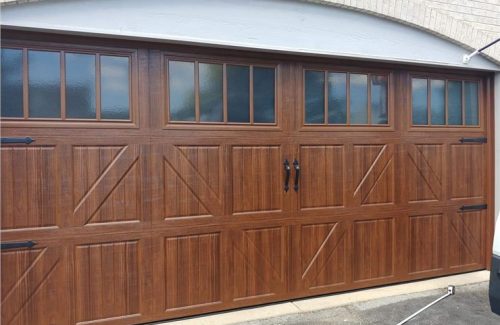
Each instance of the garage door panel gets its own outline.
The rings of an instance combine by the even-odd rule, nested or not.
[[[417,215],[409,217],[409,273],[413,273],[435,271],[443,269],[445,256],[444,233],[446,219],[443,214],[432,214],[430,215]]]
[[[163,268],[164,280],[165,304],[162,309],[166,311],[171,310],[193,308],[220,303],[222,299],[222,276],[221,237],[220,233],[205,233],[171,237],[164,237],[164,263]]]
[[[299,149],[299,154],[301,167],[300,192],[300,209],[317,208],[329,208],[343,206],[345,205],[344,198],[346,182],[346,170],[344,161],[345,157],[345,149],[343,145],[301,145]]]
[[[359,221],[353,222],[353,281],[359,281],[370,280],[385,277],[389,277],[394,275],[395,238],[396,238],[394,217]]]
[[[449,169],[450,177],[450,199],[462,199],[485,198],[485,188],[486,166],[485,145],[481,144],[450,144],[450,156],[449,161],[454,163],[452,167],[451,165]]]
[[[233,295],[235,300],[253,299],[283,293],[286,289],[286,284],[287,246],[287,232],[286,227],[267,227],[263,228],[237,230],[233,232],[233,252],[232,259]]]
[[[224,152],[222,144],[214,143],[203,145],[158,144],[153,146],[153,171],[157,176],[152,180],[153,188],[153,218],[155,223],[160,224],[166,221],[178,221],[191,219],[199,217],[219,217],[224,214],[224,206],[225,202],[224,195]]]
[[[345,222],[332,222],[330,223],[308,224],[300,226],[300,233],[295,235],[300,235],[300,249],[297,251],[294,250],[294,254],[300,254],[298,258],[300,262],[300,271],[298,279],[300,286],[308,290],[341,285],[346,283],[347,279],[349,255],[348,251],[349,247],[347,229]]]
[[[113,320],[132,319],[141,315],[146,301],[142,290],[144,273],[143,264],[145,245],[144,240],[115,240],[76,244],[74,250],[74,269],[73,277],[75,292],[75,316],[76,323],[89,323],[106,320]]]
[[[458,212],[451,215],[449,223],[449,246],[448,256],[450,268],[458,268],[473,265],[484,265],[483,256],[484,246],[482,238],[484,238],[483,228],[485,215],[484,211],[474,211],[472,212]]]
[[[57,149],[55,145],[49,144],[45,145],[32,145],[28,147],[14,146],[2,146],[1,151],[1,181],[2,230],[13,230],[28,229],[33,230],[38,228],[55,227],[60,226],[57,217],[59,212],[58,197],[60,191],[58,185],[60,175]]]
[[[52,243],[48,244],[38,240],[36,246],[29,249],[3,249],[1,253],[2,276],[1,274],[2,298],[1,308],[3,324],[62,324],[69,322],[69,303],[70,299],[66,272],[67,268],[67,262],[65,248]]]
[[[271,212],[278,213],[283,210],[283,189],[282,170],[283,166],[282,151],[282,147],[278,145],[257,145],[253,146],[233,146],[231,150],[232,170],[232,213],[254,213]]]
[[[354,187],[353,192],[354,202],[359,205],[380,204],[391,204],[395,203],[395,164],[394,145],[390,144],[381,145],[375,144],[357,144],[353,146],[353,181]]]
[[[73,146],[73,204],[74,224],[83,225],[99,223],[131,221],[137,221],[142,219],[142,166],[145,162],[141,158],[141,146],[137,144],[131,144],[120,146],[97,145],[81,146]]]
[[[408,144],[406,147],[406,181],[408,185],[408,198],[409,202],[419,202],[442,201],[444,190],[443,169],[444,158],[443,155],[443,144]]]
[[[171,218],[201,216],[214,216],[219,215],[223,212],[222,199],[222,170],[221,166],[223,157],[221,146],[168,146],[163,162],[165,179],[164,180],[164,218]]]

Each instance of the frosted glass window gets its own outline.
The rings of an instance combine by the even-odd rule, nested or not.
[[[29,111],[29,117],[42,118],[59,118],[61,114],[60,71],[60,52],[38,51],[29,50],[28,55]]]
[[[427,79],[423,79],[413,78],[412,81],[412,119],[413,125],[428,125],[427,97]]]
[[[388,100],[387,96],[388,92],[388,85],[386,76],[371,76],[371,124],[388,124],[388,109],[387,104]]]
[[[1,117],[23,117],[23,79],[22,56],[22,50],[14,49],[1,49]]]
[[[350,77],[350,124],[368,124],[368,114],[367,109],[368,101],[367,97],[368,81],[367,75],[361,74],[351,74]]]
[[[347,124],[347,96],[346,77],[346,73],[328,73],[328,123],[333,124]]]
[[[466,81],[464,84],[465,116],[466,125],[479,125],[478,90],[478,82],[470,82]]]
[[[65,58],[66,82],[66,116],[69,118],[79,118],[96,119],[96,96],[95,91],[96,87],[95,66],[95,55],[66,53]]]
[[[100,56],[101,68],[101,119],[129,119],[130,84],[129,67],[129,57],[105,56]]]
[[[274,68],[254,67],[253,70],[253,97],[254,119],[254,123],[274,123],[275,119],[275,72]]]
[[[324,73],[319,71],[305,71],[305,124],[320,124],[324,123],[324,103],[325,99],[324,86],[325,81],[324,78]]]
[[[448,125],[462,125],[462,83],[459,81],[448,81]]]
[[[221,64],[211,64],[199,63],[199,79],[200,121],[217,122],[223,122],[223,69]]]
[[[250,83],[249,78],[249,66],[239,66],[227,65],[227,96],[228,122],[235,122],[246,123],[250,122],[250,100],[249,87]]]
[[[431,125],[445,125],[445,80],[431,80],[431,85],[430,83],[431,89]]]

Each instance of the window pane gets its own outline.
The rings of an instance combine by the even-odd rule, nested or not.
[[[431,125],[445,125],[445,84],[444,80],[431,80]]]
[[[367,101],[367,75],[357,74],[350,74],[350,123],[353,124],[368,124]]]
[[[461,81],[448,81],[448,125],[462,125],[462,96]]]
[[[319,71],[305,71],[305,124],[320,124],[324,123],[324,100],[325,102],[324,85],[325,82],[324,77],[324,73]]]
[[[220,122],[223,121],[223,73],[222,65],[216,64],[209,64],[199,63],[199,79],[200,121]]]
[[[1,49],[1,117],[23,117],[23,97],[22,54],[22,50],[12,49]]]
[[[101,65],[101,119],[129,119],[129,98],[130,94],[129,65],[129,57],[100,56]]]
[[[66,79],[66,113],[68,118],[95,118],[96,116],[95,78],[95,55],[83,54],[75,54],[69,53],[65,55]]]
[[[253,94],[254,116],[254,122],[259,123],[274,123],[275,119],[275,72],[274,68],[270,68],[254,67],[253,72]]]
[[[328,123],[333,124],[347,124],[347,106],[346,83],[346,73],[328,73]]]
[[[388,117],[387,92],[388,94],[387,85],[387,76],[372,76],[371,81],[371,124],[388,124]]]
[[[478,98],[478,86],[477,82],[465,82],[464,87],[465,107],[465,111],[466,125],[479,125]]]
[[[249,66],[235,66],[227,65],[227,96],[228,122],[250,122],[249,105]]]
[[[28,51],[29,95],[29,117],[51,118],[60,117],[60,55],[58,52],[36,51]]]
[[[421,79],[414,78],[412,81],[412,117],[413,125],[428,125],[427,99],[427,79]]]

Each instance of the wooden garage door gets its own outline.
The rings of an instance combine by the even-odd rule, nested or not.
[[[2,95],[2,122],[1,174],[2,238],[2,321],[6,324],[131,324],[178,317],[294,298],[486,268],[488,259],[492,214],[484,205],[491,201],[491,147],[483,138],[491,137],[490,81],[485,75],[416,72],[367,64],[333,65],[329,62],[304,63],[302,59],[182,47],[160,47],[139,43],[117,43],[80,39],[79,45],[63,43],[56,37],[45,43],[30,41],[30,34],[7,34],[2,50]]]

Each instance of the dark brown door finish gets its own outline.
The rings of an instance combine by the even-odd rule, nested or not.
[[[20,60],[21,101],[11,104],[15,116],[2,116],[1,179],[2,246],[1,255],[1,321],[6,324],[136,324],[297,298],[488,268],[493,215],[492,80],[489,74],[342,61],[118,41],[52,36],[4,31],[3,47]],[[51,60],[60,63],[59,104],[50,108],[51,117],[32,117],[29,103],[37,98],[30,91],[30,51],[49,51]],[[431,85],[451,83],[462,86],[462,124],[433,125],[437,96]],[[76,93],[70,86],[72,59],[87,63],[87,84],[94,88],[87,96],[94,104],[84,118],[74,118]],[[121,98],[112,97],[110,68],[122,77]],[[429,91],[412,93],[412,78],[445,81],[426,84]],[[451,90],[442,97],[447,117],[457,105]],[[412,100],[427,115],[413,118]],[[478,116],[475,122],[473,94],[477,94]],[[432,96],[417,99],[424,92]]]

